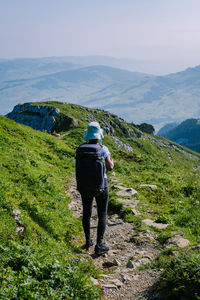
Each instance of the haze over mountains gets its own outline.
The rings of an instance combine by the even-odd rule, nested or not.
[[[193,150],[200,153],[200,119],[188,119],[179,124],[168,124],[159,130],[158,135],[160,135],[169,139],[177,143]]]
[[[79,59],[75,57],[54,57],[50,58],[28,59],[0,60],[0,114],[5,114],[12,110],[14,105],[25,102],[53,100],[74,103],[99,108],[113,112],[130,122],[139,123],[146,122],[152,124],[157,129],[170,122],[180,122],[189,118],[199,118],[200,112],[200,66],[193,68],[189,68],[184,71],[163,76],[158,76],[142,73],[129,71],[116,68],[116,60],[111,58],[101,57],[100,58],[92,56]],[[100,64],[107,61],[107,66]]]

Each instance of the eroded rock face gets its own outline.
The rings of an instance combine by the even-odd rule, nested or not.
[[[14,120],[19,123],[32,127],[32,128],[37,130],[51,132],[55,125],[56,125],[56,121],[55,117],[59,117],[60,113],[59,109],[49,106],[43,106],[35,105],[28,103],[26,103],[22,105],[16,105],[11,113],[7,114],[6,117],[7,117]]]
[[[69,116],[62,116],[59,109],[52,106],[46,106],[34,105],[30,103],[26,103],[22,105],[16,105],[11,113],[10,113],[5,116],[17,122],[31,127],[36,130],[45,131],[49,133],[54,131],[55,130],[57,132],[69,129],[72,126],[77,126],[78,122],[78,121],[73,118]]]

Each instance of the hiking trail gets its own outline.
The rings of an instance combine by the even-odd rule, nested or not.
[[[159,279],[161,271],[151,269],[139,271],[138,267],[151,261],[156,258],[160,251],[157,247],[155,233],[150,229],[145,232],[140,232],[137,236],[137,243],[131,240],[134,233],[134,225],[123,221],[118,214],[108,214],[107,226],[104,239],[106,244],[111,249],[108,253],[101,256],[95,257],[94,252],[94,247],[90,247],[89,251],[82,254],[85,259],[99,268],[103,270],[106,274],[101,275],[100,279],[91,278],[95,284],[101,285],[105,291],[105,298],[114,300],[121,299],[132,299],[136,300],[151,299],[156,299],[155,286]],[[76,189],[75,179],[73,179],[66,193],[72,200],[69,206],[75,216],[78,218],[82,216],[82,205],[80,195]],[[96,204],[94,199],[93,206],[93,211],[91,221],[91,237],[93,240],[95,245],[96,240],[97,218]],[[132,199],[132,206],[136,213],[135,208],[139,201],[140,200]],[[127,206],[131,206],[131,201],[130,197],[127,199],[122,199]],[[119,190],[119,192],[123,192],[123,186],[116,186]],[[124,188],[124,195],[132,190]],[[116,177],[112,180],[117,182]]]

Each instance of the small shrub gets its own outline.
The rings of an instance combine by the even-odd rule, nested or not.
[[[161,293],[162,299],[169,299],[167,300],[175,299],[173,300],[180,299],[186,299],[191,300],[196,299],[200,299],[200,257],[196,255],[192,254],[182,254],[177,257],[173,259],[166,265],[165,270],[161,278],[161,281],[159,289]]]

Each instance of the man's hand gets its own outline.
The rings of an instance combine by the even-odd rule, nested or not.
[[[105,161],[106,165],[106,169],[109,171],[111,171],[114,167],[114,163],[112,158],[111,158],[110,154],[106,157]]]

